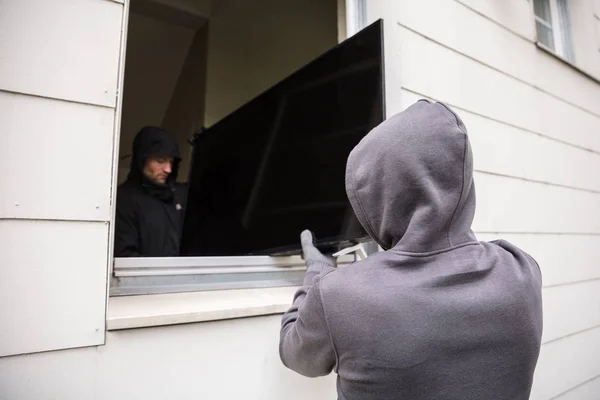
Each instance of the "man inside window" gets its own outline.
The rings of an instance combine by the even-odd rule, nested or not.
[[[180,237],[181,226],[183,222],[183,203],[185,199],[185,192],[182,185],[176,183],[178,168],[181,160],[177,141],[166,130],[156,127],[144,127],[136,136],[133,143],[133,152],[129,175],[126,181],[118,188],[117,197],[114,257],[171,257],[179,255]]]
[[[375,128],[357,145],[348,158],[346,174],[346,190],[356,215],[371,237],[385,250],[347,267],[337,268],[334,260],[318,251],[309,231],[302,232],[301,239],[307,270],[303,286],[295,295],[293,305],[283,317],[280,344],[281,359],[286,366],[306,376],[313,377],[338,373],[338,399],[385,400],[400,399],[423,400],[528,400],[540,348],[542,329],[541,271],[534,259],[514,245],[502,240],[491,242],[479,242],[471,229],[475,208],[475,190],[473,182],[473,160],[465,126],[458,116],[443,104],[420,101]]]

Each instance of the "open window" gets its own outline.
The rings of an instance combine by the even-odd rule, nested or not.
[[[216,208],[228,218],[236,214],[234,197],[243,191],[226,177],[228,173],[240,177],[240,170],[232,167],[249,164],[255,167],[253,185],[246,194],[244,218],[251,220],[256,229],[253,234],[268,237],[269,247],[279,239],[254,220],[271,213],[273,198],[281,197],[259,182],[282,180],[275,173],[290,166],[280,149],[305,146],[297,138],[306,132],[320,133],[302,124],[303,116],[294,102],[307,102],[306,96],[335,96],[348,99],[354,93],[344,93],[344,88],[366,86],[366,91],[381,101],[374,107],[364,109],[370,120],[344,130],[337,127],[322,132],[327,146],[335,147],[335,136],[352,134],[355,142],[383,118],[383,66],[368,61],[354,65],[349,57],[345,67],[323,73],[323,61],[317,69],[303,68],[335,47],[344,35],[340,33],[340,2],[336,0],[243,0],[131,0],[129,19],[125,71],[118,176],[119,184],[128,177],[133,138],[142,126],[159,125],[176,137],[182,154],[178,180],[187,183],[193,195],[192,215],[202,213],[205,206]],[[198,243],[196,222],[190,223],[187,213],[183,238],[186,248],[182,258],[115,258],[110,295],[142,294],[182,291],[293,285],[299,284],[304,274],[303,261],[297,254],[263,252],[268,246],[250,248],[244,245],[242,234],[229,241],[225,231],[203,230]],[[252,139],[246,145],[228,146],[222,141],[240,140],[239,131],[246,124],[257,123],[256,117],[270,123],[264,135],[256,139],[265,145],[250,153]],[[293,210],[303,209],[297,198],[302,192],[302,184],[297,177],[285,182],[286,190],[285,200]],[[329,107],[332,102],[324,101],[312,111],[360,117],[358,110]],[[378,70],[379,76],[367,75],[359,76],[364,69]],[[355,261],[353,256],[343,256],[340,263]],[[313,82],[297,80],[317,74]],[[382,53],[380,41],[371,51]],[[212,195],[198,200],[198,192]],[[303,169],[295,152],[297,167]],[[376,246],[366,245],[367,250],[374,251]],[[294,218],[304,218],[300,212]],[[189,176],[194,182],[185,182]]]

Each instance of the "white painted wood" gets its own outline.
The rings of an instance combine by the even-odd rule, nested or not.
[[[94,349],[80,349],[6,358],[0,358],[0,399],[117,400],[143,399],[152,400],[176,399],[181,400],[214,399],[277,400],[327,400],[336,398],[335,377],[331,375],[325,378],[307,379],[285,368],[279,359],[278,345],[281,316],[270,316],[164,327],[108,332],[105,346]]]
[[[542,349],[536,370],[533,389],[530,400],[549,400],[591,379],[600,375],[600,362],[598,356],[600,352],[600,327],[596,329],[580,333],[576,335],[547,344]]]
[[[112,167],[112,155],[114,120],[114,110],[105,108],[23,95],[0,92],[0,130],[3,136],[3,144],[0,148],[0,165],[4,171],[11,171],[2,177],[2,194],[0,198],[0,218],[23,218],[109,221],[110,214],[110,195]]]
[[[532,180],[594,191],[600,194],[600,180],[593,171],[600,171],[600,153],[594,153],[567,145],[532,133],[508,126],[468,113],[462,113],[463,119],[468,128],[475,156],[474,165],[477,170],[514,176]]]
[[[476,170],[533,180],[600,192],[600,180],[592,171],[600,171],[600,154],[594,153],[559,142],[515,127],[500,123],[470,112],[456,109],[456,111],[466,125],[474,153],[474,166]],[[407,106],[424,97],[403,90],[402,96]]]
[[[600,17],[600,0],[593,0],[593,7],[595,16]]]
[[[401,77],[401,72],[404,60],[401,45],[400,27],[397,22],[397,17],[399,1],[373,1],[365,0],[367,26],[371,24],[380,18],[383,19],[384,64],[385,102],[386,114],[388,117],[403,109],[402,104],[402,97],[399,93],[402,86]]]
[[[293,296],[297,289],[296,287],[278,287],[280,288],[256,289],[177,293],[136,296],[114,297],[110,298],[107,319],[107,330],[115,330],[198,322],[283,313],[291,306]]]
[[[118,182],[117,178],[119,173],[120,135],[122,123],[123,103],[123,96],[121,95],[116,98],[114,125],[112,137],[111,167],[110,208],[110,219],[108,227],[107,266],[106,270],[105,295],[104,301],[105,309],[105,320],[107,314],[112,274],[114,262],[114,249],[116,225],[115,221],[116,217],[116,197],[118,186]],[[123,10],[121,21],[121,32],[119,52],[119,58],[117,84],[118,90],[123,93],[125,70],[130,10],[129,0]]]
[[[596,14],[598,15],[595,15],[595,22],[594,20],[595,27],[595,34],[596,42],[595,40],[596,48],[600,54],[600,14]]]
[[[543,284],[545,287],[577,282],[594,279],[600,279],[600,235],[593,236],[558,234],[484,234],[478,233],[477,237],[481,240],[489,241],[501,238],[517,245],[536,259],[542,271]]]
[[[309,399],[322,400],[335,398],[335,379],[333,375],[326,378],[308,380],[285,368],[279,359],[278,348],[280,316],[242,319],[213,323],[192,324],[163,328],[109,332],[107,339],[108,346],[103,349],[99,364],[100,377],[98,399],[124,399],[137,397],[147,399],[171,398],[182,399],[231,399],[242,398],[250,400],[294,400]],[[129,375],[137,382],[146,382],[140,385],[128,385],[122,377]],[[155,360],[161,360],[162,367],[157,368]],[[124,384],[114,386],[115,380]],[[182,366],[176,370],[172,369],[174,365]],[[163,385],[166,379],[172,384]],[[235,376],[235,384],[231,383]]]
[[[17,92],[113,107],[115,103],[116,96],[121,23],[123,5],[112,1],[86,0],[3,0],[0,6],[0,44],[0,89]]]
[[[293,296],[297,288],[293,287],[180,293],[137,296],[116,297],[110,298],[107,320],[107,330],[116,330],[226,319],[282,313],[290,307]],[[597,300],[600,292],[600,280],[548,288],[543,291],[545,315],[543,343],[549,342],[581,331],[600,326],[600,304]]]
[[[547,288],[543,289],[544,323],[544,328],[542,342],[547,343],[573,334],[600,326],[600,279],[592,281]]]
[[[0,399],[4,400],[31,399],[53,399],[70,400],[99,399],[94,395],[97,390],[98,352],[96,347],[69,350],[0,358]]]
[[[426,39],[404,28],[401,28],[402,44],[402,63],[401,76],[402,86],[406,89],[482,115],[560,140],[600,152],[600,118],[507,76]]]
[[[538,48],[532,41],[527,41],[456,1],[436,0],[425,0],[417,2],[403,0],[398,2],[399,9],[397,17],[400,24],[459,52],[559,97],[590,111],[600,116],[600,104],[597,100],[600,96],[600,85],[565,63]],[[504,7],[509,12],[516,12],[516,7]],[[458,24],[448,24],[447,21],[462,21]],[[478,35],[473,35],[474,30]],[[433,8],[436,12],[432,13]]]
[[[597,44],[594,39],[595,31],[595,26],[594,7],[593,0],[584,0],[582,1],[568,1],[569,18],[571,22],[571,41],[574,52],[575,62],[577,66],[590,73],[598,79],[600,76],[600,54],[597,50]]]
[[[241,396],[248,400],[313,399],[317,400],[335,398],[335,376],[308,380],[284,368],[279,360],[277,349],[280,315],[196,324],[108,332],[105,346],[94,349],[79,349],[5,358],[0,358],[0,386],[7,399],[35,399],[43,397],[73,400],[92,398],[100,400],[122,400],[134,398],[157,399],[237,398]],[[598,374],[597,354],[600,330],[586,332],[544,346],[536,374],[536,382],[531,400],[547,400]],[[231,376],[236,376],[236,385],[231,385]],[[585,400],[585,397],[566,397],[575,400]]]
[[[473,227],[475,231],[486,232],[547,233],[591,233],[596,234],[600,233],[600,194],[593,193],[524,181],[519,179],[509,178],[480,173],[475,173],[475,185],[477,192],[477,209]]]
[[[556,398],[556,400],[597,400],[600,393],[600,376],[597,377],[571,390]]]
[[[534,40],[535,36],[535,27],[533,23],[533,9],[531,5],[531,0],[504,0],[500,1],[496,0],[454,0],[466,6],[467,6],[507,29],[530,40]],[[448,21],[452,21],[450,18]]]
[[[75,222],[7,220],[0,222],[0,241],[2,248],[0,255],[0,357],[9,355],[102,344],[104,340],[107,264],[108,224],[100,222]]]

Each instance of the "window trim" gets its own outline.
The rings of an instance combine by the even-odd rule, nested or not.
[[[242,256],[240,257],[183,257],[161,258],[115,258],[110,288],[110,296],[175,293],[183,292],[259,288],[291,286],[297,286],[302,283],[306,268],[304,261],[300,256],[272,257],[268,256]],[[357,255],[353,253],[338,257],[337,261],[339,266],[344,266],[357,261]]]
[[[129,22],[130,0],[114,0],[123,4],[121,45],[118,72],[118,83],[113,140],[112,168],[111,211],[109,230],[107,295],[107,310],[110,297],[132,295],[145,295],[190,292],[198,292],[235,289],[274,288],[285,286],[296,286],[301,284],[306,268],[301,256],[275,257],[264,256],[226,257],[122,258],[114,257],[115,225],[121,122],[123,107],[123,94]],[[366,26],[366,0],[344,0],[346,5],[346,13],[351,16],[351,29],[356,33]],[[338,257],[338,265],[346,265],[357,260],[355,253]]]
[[[284,313],[291,305],[294,294],[298,287],[281,287],[277,288],[246,289],[223,291],[176,293],[120,297],[110,297],[107,315],[107,331],[114,331],[128,329],[157,327],[182,324],[197,323],[230,319],[253,317],[261,317]]]
[[[563,23],[562,20],[569,17],[568,15],[561,19],[561,7],[559,7],[558,1],[564,1],[562,0],[542,0],[548,4],[550,15],[550,22],[544,19],[536,14],[535,9],[534,0],[532,3],[532,8],[533,12],[536,38],[536,44],[540,47],[555,54],[563,60],[573,65],[574,62],[572,38],[570,31],[571,27]],[[554,48],[554,50],[540,40],[537,27],[538,22],[549,30],[552,36]],[[566,48],[570,46],[570,50]]]
[[[105,314],[105,321],[108,316],[109,301],[112,288],[112,279],[114,272],[113,268],[114,264],[114,244],[115,240],[116,200],[117,195],[119,158],[123,107],[123,97],[125,77],[125,70],[129,23],[130,15],[130,0],[122,0],[123,8],[122,13],[120,45],[117,73],[117,83],[115,111],[114,117],[113,134],[112,171],[112,176],[110,194],[110,213],[108,226],[107,267]]]

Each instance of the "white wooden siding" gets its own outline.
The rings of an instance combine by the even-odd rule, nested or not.
[[[600,392],[600,376],[587,381],[571,389],[565,393],[556,398],[562,400],[597,400]]]
[[[543,343],[546,344],[589,329],[600,328],[600,303],[598,300],[598,293],[600,293],[600,280],[596,280],[574,284],[544,288],[543,299],[544,297],[544,326]],[[586,312],[574,312],[574,310],[586,310]]]
[[[600,116],[600,104],[597,100],[600,95],[600,85],[595,85],[593,80],[572,68],[565,68],[564,63],[546,52],[538,50],[532,38],[527,40],[475,13],[460,2],[444,0],[424,0],[417,2],[399,2],[398,24],[432,40],[491,68],[555,96],[560,99]],[[510,14],[525,6],[528,11],[530,2],[509,0],[505,3],[494,1],[497,6]],[[523,15],[533,28],[533,15],[520,9],[517,14]],[[492,1],[472,0],[464,3],[479,4],[483,5]],[[462,21],[448,29],[447,21]],[[519,7],[506,6],[508,2],[520,3]],[[432,14],[431,9],[437,10]]]
[[[597,399],[600,386],[600,234],[600,84],[535,46],[535,29],[531,2],[514,0],[428,0],[418,1],[400,0],[368,5],[368,21],[383,17],[388,28],[397,37],[385,39],[397,45],[397,53],[386,53],[387,73],[392,67],[398,76],[387,89],[394,102],[390,114],[408,106],[421,97],[442,101],[453,107],[465,122],[473,145],[476,187],[478,204],[474,227],[481,240],[504,238],[522,247],[536,258],[542,268],[545,324],[542,349],[531,399]]]
[[[600,269],[598,265],[600,258],[600,235],[580,235],[527,233],[523,234],[511,233],[479,233],[477,237],[481,240],[491,240],[502,238],[511,242],[528,251],[542,267],[544,287],[548,287],[572,284],[600,279]]]
[[[541,352],[535,376],[534,385],[530,400],[550,400],[567,398],[570,392],[600,376],[600,364],[597,359],[600,352],[600,328],[596,328],[546,344]],[[594,400],[598,398],[598,393],[592,398]]]
[[[112,173],[114,124],[123,6],[120,2],[101,0],[2,0],[0,5],[0,131],[4,141],[0,153],[1,165],[6,172],[1,180],[0,211],[0,337],[0,356],[102,344],[104,340]]]
[[[600,153],[593,152],[574,146],[567,145],[552,138],[538,134],[510,125],[502,123],[474,113],[458,108],[456,110],[467,127],[474,154],[474,167],[476,171],[498,174],[587,191],[600,193],[600,181],[596,175],[591,173],[582,173],[582,171],[600,171]],[[410,104],[424,97],[404,90],[400,92],[405,104]]]
[[[484,65],[455,51],[442,46],[410,30],[404,28],[400,30],[402,59],[401,80],[403,88],[414,93],[425,95],[483,116],[590,150],[600,152],[600,118],[544,92]]]
[[[107,332],[107,346],[28,355],[24,357],[0,358],[0,398],[8,400],[32,399],[89,400],[172,399],[183,400],[212,399],[279,400],[330,400],[336,398],[335,375],[314,379],[308,379],[284,367],[280,361],[277,346],[281,316],[268,316],[154,328]]]
[[[600,234],[600,195],[593,193],[526,181],[519,179],[476,173],[475,182],[477,193],[477,209],[473,229],[479,232],[520,233],[566,233],[582,235],[593,235]]]
[[[123,6],[119,3],[103,0],[4,0],[0,5],[0,55],[0,88],[10,91],[111,107],[115,107],[118,70],[119,46]]]
[[[3,195],[0,201],[0,218],[11,218],[100,221],[110,221],[110,187],[112,175],[112,133],[115,113],[113,109],[24,95],[0,92],[0,109],[4,116],[0,120],[0,130],[4,137],[4,145],[0,147],[0,163],[5,171],[12,171],[2,178]]]
[[[453,0],[472,9],[474,13],[479,13],[483,18],[488,19],[510,31],[517,35],[525,37],[531,40],[535,39],[535,27],[532,19],[533,15],[533,9],[530,0],[523,1],[519,0]]]
[[[24,220],[0,220],[0,242],[2,246],[0,259],[0,356],[90,345],[103,343],[104,333],[108,223],[67,222]]]

